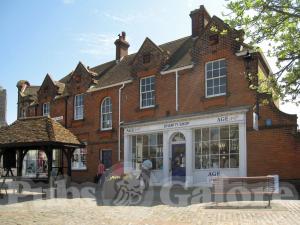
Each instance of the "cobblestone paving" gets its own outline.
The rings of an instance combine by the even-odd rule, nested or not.
[[[185,207],[173,207],[165,205],[159,205],[150,207],[116,206],[97,206],[93,199],[52,199],[48,200],[42,200],[30,201],[6,205],[0,205],[0,225],[13,224],[53,224],[57,225],[64,224],[83,224],[138,225],[147,224],[152,225],[165,225],[209,224],[213,225],[220,224],[247,224],[251,225],[255,224],[286,225],[290,224],[295,225],[300,224],[300,201],[292,200],[276,200],[272,201],[272,208],[264,208],[261,202],[242,202],[227,204],[222,204],[216,207],[213,203],[207,204],[196,204]]]

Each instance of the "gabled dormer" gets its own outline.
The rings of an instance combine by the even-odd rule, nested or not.
[[[43,82],[38,91],[38,96],[39,102],[47,102],[52,101],[55,97],[60,95],[63,93],[64,89],[64,84],[53,80],[51,76],[48,73],[45,77]]]
[[[243,42],[243,37],[244,33],[240,30],[236,30],[232,28],[222,20],[215,16],[213,16],[208,22],[203,30],[200,35],[196,38],[192,54],[194,62],[199,62],[199,58],[206,57],[211,54],[215,54],[220,51],[224,51],[228,50],[232,52],[233,54],[237,52],[240,48]]]
[[[143,71],[157,68],[159,69],[166,64],[167,61],[169,57],[169,54],[157,45],[149,38],[147,37],[144,41],[138,52],[136,54],[132,62],[132,67],[135,73],[136,72]]]
[[[73,72],[72,72],[70,80],[67,83],[67,90],[66,90],[68,95],[75,95],[79,93],[83,93],[87,91],[90,86],[97,83],[97,78],[98,74],[90,70],[81,62],[80,61]]]

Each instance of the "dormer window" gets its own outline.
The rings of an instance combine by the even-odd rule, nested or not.
[[[151,58],[151,54],[149,53],[147,53],[143,55],[143,64],[151,63],[150,62]]]

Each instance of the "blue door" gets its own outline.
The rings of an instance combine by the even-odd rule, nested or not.
[[[105,166],[105,169],[108,169],[112,167],[112,150],[104,150],[102,151],[101,152],[101,156],[102,162]]]
[[[173,144],[172,147],[172,180],[174,181],[178,181],[185,182],[186,172],[186,165],[185,148],[185,144]]]

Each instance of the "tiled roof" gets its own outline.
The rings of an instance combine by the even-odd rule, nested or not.
[[[100,89],[104,87],[116,84],[133,79],[131,75],[131,64],[135,57],[136,53],[126,56],[120,61],[113,60],[97,66],[90,68],[85,68],[92,74],[95,81],[96,85],[91,86],[90,90],[96,89]],[[168,70],[189,65],[193,62],[190,54],[190,50],[192,47],[193,40],[191,36],[187,36],[176,40],[159,45],[158,46],[160,49],[168,53],[170,57],[168,65]],[[66,94],[65,88],[65,84],[68,83],[74,71],[73,71],[58,81],[54,82],[59,88],[58,93],[62,96]]]
[[[72,132],[65,128],[59,123],[48,117],[31,117],[29,118],[19,119],[12,124],[6,127],[0,129],[0,147],[13,146],[32,145],[46,143],[51,143],[56,144],[76,146],[80,146],[82,144],[79,140]]]
[[[167,51],[170,56],[170,65],[172,68],[177,66],[178,67],[187,65],[191,64],[191,58],[189,52],[192,45],[192,38],[189,36],[174,41],[163,44],[158,46],[161,50]],[[131,63],[134,59],[136,53],[124,57],[121,61],[113,66],[104,74],[99,78],[98,83],[95,88],[102,88],[111,85],[130,80],[132,79],[131,72]]]

